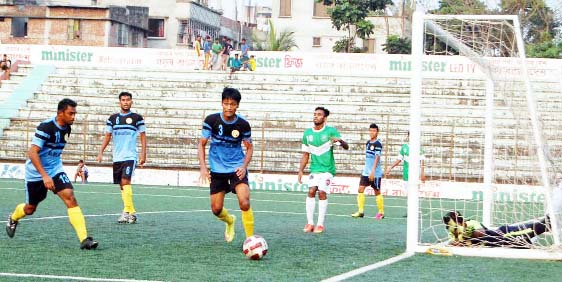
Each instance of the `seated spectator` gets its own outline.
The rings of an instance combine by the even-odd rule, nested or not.
[[[81,178],[81,183],[83,184],[87,183],[88,175],[88,169],[83,160],[80,160],[75,174],[74,180],[75,184],[78,176],[79,177]]]
[[[5,55],[4,53],[3,58],[0,62],[0,70],[2,70],[4,79],[9,80],[10,78],[10,71],[12,63],[11,60],[8,59],[6,53]]]
[[[254,55],[251,55],[249,60],[248,61],[248,67],[250,71],[255,71],[256,69],[256,63]]]
[[[239,71],[241,67],[241,63],[242,64],[239,58],[239,55],[237,54],[236,53],[234,59],[232,59],[231,66],[231,70],[229,76],[229,78],[230,80],[232,75],[235,71]]]

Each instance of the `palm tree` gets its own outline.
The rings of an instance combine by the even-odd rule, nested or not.
[[[273,22],[269,19],[269,31],[266,39],[260,39],[258,35],[254,32],[252,35],[252,40],[254,43],[254,49],[258,51],[290,51],[293,47],[298,48],[294,36],[295,32],[291,31],[285,30],[279,33],[279,36],[276,32]]]

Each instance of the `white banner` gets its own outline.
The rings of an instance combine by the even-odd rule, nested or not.
[[[34,64],[52,64],[58,66],[70,65],[83,66],[109,66],[127,68],[140,67],[154,69],[187,69],[192,70],[202,64],[193,50],[178,49],[132,48],[75,46],[35,45],[2,44],[0,48],[0,54],[6,54],[14,62],[18,60],[28,61]],[[407,77],[411,74],[411,60],[410,55],[336,53],[271,52],[250,52],[256,59],[257,71],[282,73],[338,75],[358,76]],[[426,56],[422,68],[427,77],[439,77],[462,78],[473,76],[481,76],[482,72],[476,64],[465,57],[455,56]],[[529,76],[536,81],[546,81],[559,82],[562,75],[562,60],[550,59],[528,59]],[[494,67],[494,72],[504,75],[514,74],[519,76],[520,70],[518,59],[490,58],[491,63]]]
[[[420,197],[427,198],[459,199],[481,201],[483,196],[483,186],[479,183],[436,181],[428,181],[420,185],[419,193]],[[199,171],[193,171],[150,169],[138,168],[134,171],[133,184],[168,186],[199,186]],[[282,174],[267,174],[249,173],[249,185],[252,190],[283,192],[297,192],[306,193],[309,187],[306,183],[298,183],[296,173],[292,175]],[[545,202],[544,188],[537,186],[513,185],[494,185],[494,196],[496,201],[505,202]],[[331,193],[338,194],[357,194],[359,181],[359,177],[340,177],[336,176],[331,186]],[[383,179],[381,193],[387,196],[404,197],[408,196],[403,181],[398,179]],[[112,167],[89,167],[89,181],[97,183],[112,183]],[[25,175],[24,164],[0,164],[0,178],[23,179]],[[73,181],[77,166],[65,166],[65,172]],[[373,189],[369,187],[364,192],[368,195],[374,195]]]

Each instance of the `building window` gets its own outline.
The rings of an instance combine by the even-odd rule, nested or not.
[[[148,26],[149,30],[148,35],[148,37],[159,38],[163,38],[165,37],[164,28],[164,19],[149,19]]]
[[[124,24],[119,24],[118,29],[118,45],[128,45],[128,26]]]
[[[136,47],[140,46],[140,41],[139,32],[137,31],[133,31],[132,33],[132,37],[131,41],[132,39],[131,45],[132,47]]]
[[[321,45],[321,37],[313,37],[313,47],[320,47]]]
[[[280,0],[280,7],[279,16],[282,17],[290,17],[291,15],[291,9],[292,4],[291,1],[293,0]]]
[[[186,44],[190,43],[191,39],[189,35],[190,33],[190,28],[189,21],[187,20],[180,20],[179,23],[178,31],[178,35],[177,44]]]
[[[68,22],[68,27],[67,31],[68,35],[68,40],[80,39],[81,37],[81,20],[74,19],[70,19]]]
[[[13,17],[12,20],[11,31],[11,35],[14,37],[23,37],[27,36],[28,18],[26,17]]]
[[[327,11],[327,8],[330,6],[327,6],[322,3],[320,3],[314,2],[314,6],[313,17],[324,18],[328,18],[330,17]]]

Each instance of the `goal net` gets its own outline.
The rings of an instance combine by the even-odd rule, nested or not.
[[[532,80],[517,17],[500,15],[427,15],[417,11],[414,15],[412,39],[412,67],[410,139],[410,178],[408,200],[408,250],[422,252],[445,248],[445,252],[464,255],[520,258],[561,259],[559,211],[562,199],[552,200],[559,196],[561,142],[557,132],[562,120],[562,101],[560,91],[551,91],[549,82]],[[427,186],[411,179],[419,179],[419,152],[425,155],[426,173],[444,189],[437,198],[425,197],[423,191]],[[432,75],[431,68],[435,62],[448,62],[449,71],[458,74]],[[476,222],[487,228],[487,232],[470,232],[469,227]],[[524,226],[523,223],[537,223]]]

